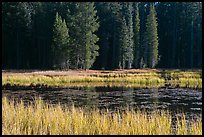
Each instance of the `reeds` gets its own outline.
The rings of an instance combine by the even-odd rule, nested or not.
[[[100,134],[98,135],[107,134],[133,134],[138,135],[173,134],[171,126],[172,122],[172,117],[168,111],[156,111],[149,114],[147,112],[143,111],[127,110],[122,112],[118,111],[110,112],[109,110],[103,111],[99,111],[97,108],[89,110],[85,108],[77,108],[73,106],[63,106],[59,104],[53,105],[46,103],[39,98],[35,99],[34,103],[24,104],[23,101],[16,103],[13,101],[9,101],[5,96],[2,101],[2,134],[5,135],[45,135],[68,135],[72,134],[76,135],[83,134],[89,135]],[[187,127],[185,122],[185,118],[181,118],[183,119],[178,119],[176,134],[202,134],[202,119],[191,123],[191,126],[189,132],[187,132]]]

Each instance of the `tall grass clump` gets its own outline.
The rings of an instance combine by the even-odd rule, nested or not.
[[[98,135],[111,134],[124,134],[122,135],[128,134],[143,135],[168,134],[166,135],[172,134],[171,123],[172,125],[172,117],[168,111],[156,111],[149,114],[145,111],[126,110],[121,112],[119,110],[115,112],[111,112],[108,110],[104,111],[94,108],[90,109],[82,108],[77,108],[73,106],[63,106],[59,104],[53,105],[47,103],[38,98],[32,103],[25,104],[23,101],[17,102],[11,101],[4,97],[2,101],[2,134],[5,135],[68,135],[72,134],[77,135],[83,134],[90,135],[100,134]],[[190,131],[186,133],[187,129],[185,122],[185,119],[178,119],[178,123],[176,131],[176,134],[202,134],[202,120],[195,122],[191,123]]]

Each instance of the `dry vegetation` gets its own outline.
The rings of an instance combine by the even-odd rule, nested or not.
[[[202,88],[202,70],[184,70],[186,71],[178,70],[170,70],[148,69],[132,69],[128,70],[101,71],[97,70],[80,70],[58,71],[13,71],[2,71],[2,87],[11,86],[27,86],[34,87],[38,86],[47,87],[64,87],[82,85],[93,85],[98,86],[103,85],[105,86],[110,85],[114,86],[121,85],[126,85],[130,87],[162,87],[167,85],[173,87],[199,88]]]
[[[146,112],[141,111],[127,110],[123,112],[118,111],[111,113],[107,110],[102,112],[97,109],[87,110],[85,108],[67,107],[60,105],[53,105],[43,102],[40,98],[36,98],[35,102],[25,105],[22,101],[15,104],[14,101],[10,101],[4,96],[2,103],[2,134],[5,135],[55,135],[66,135],[75,134],[73,135],[84,134],[90,135],[97,134],[123,134],[148,135],[161,134],[165,135],[174,134],[191,134],[195,135],[197,134],[202,135],[202,119],[192,122],[189,132],[187,129],[187,125],[185,119],[185,114],[180,120],[178,117],[177,126],[174,132],[171,127],[172,121],[172,117],[168,111],[156,111],[151,113],[150,115]]]

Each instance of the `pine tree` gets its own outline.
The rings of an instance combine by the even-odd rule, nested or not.
[[[145,2],[141,2],[139,5],[139,9],[140,13],[139,11],[140,19],[140,50],[139,55],[140,53],[140,60],[139,58],[140,64],[139,68],[140,67],[141,68],[145,68],[147,66],[146,61],[146,56],[147,58],[146,52],[147,48],[146,47],[144,37],[145,39],[145,34],[144,36],[145,30],[145,24],[147,12],[148,6],[146,5],[149,5]]]
[[[99,25],[97,15],[96,17],[96,12],[95,7],[93,2],[87,2],[85,3],[74,3],[70,4],[69,10],[67,16],[67,22],[69,22],[70,27],[70,35],[73,54],[72,55],[72,63],[74,68],[89,69],[91,68],[95,60],[98,55],[98,51],[99,47],[96,43],[99,39],[95,33],[98,29]]]
[[[127,21],[129,23],[127,23],[129,35],[127,36],[129,36],[128,39],[129,37],[128,44],[128,57],[127,68],[132,68],[133,58],[133,46],[134,42],[133,39],[134,35],[133,30],[133,9],[132,2],[129,2],[127,6],[128,6]]]
[[[135,3],[135,9],[134,24],[134,67],[137,68],[139,67],[140,51],[140,25],[139,10],[138,3]]]
[[[129,55],[128,56],[128,61],[125,62],[126,66],[125,64],[126,68],[132,68],[133,60],[133,56],[134,52],[133,54],[134,39],[133,36],[134,38],[133,27],[133,3],[131,2],[125,2],[127,3],[122,3],[121,13],[124,18],[125,18],[128,29],[128,41],[127,46],[128,44],[127,51]]]
[[[84,7],[85,9],[83,10],[87,12],[82,12],[84,13],[85,23],[86,44],[85,59],[85,63],[84,68],[86,69],[90,69],[92,66],[96,58],[99,54],[98,55],[99,46],[95,44],[99,39],[97,35],[94,33],[98,30],[99,26],[98,17],[97,19],[95,7],[93,2],[87,2]]]
[[[147,17],[146,26],[146,30],[144,34],[144,42],[146,50],[145,51],[145,63],[146,63],[148,67],[153,68],[157,65],[159,57],[158,59],[158,41],[157,24],[158,26],[157,21],[156,12],[154,7],[155,6],[151,4],[150,7],[149,15]]]
[[[124,69],[126,66],[126,62],[128,62],[129,56],[128,47],[129,49],[128,44],[128,39],[129,41],[128,36],[128,27],[127,27],[125,18],[123,16],[123,19],[121,25],[119,40],[119,48],[120,46],[119,55],[119,68],[120,68]]]
[[[53,64],[58,68],[91,69],[89,68],[98,69],[132,68],[132,66],[138,68],[150,67],[179,68],[200,68],[202,65],[202,2],[156,2],[152,3],[146,2],[135,3],[127,2],[111,2],[107,3],[103,2],[98,3],[56,2],[51,2],[47,3],[41,2],[2,2],[2,67],[5,69],[51,69]],[[62,18],[58,30],[56,29],[54,38],[53,26],[57,11]],[[65,22],[63,19],[65,19],[69,30],[68,44],[63,44],[63,37],[66,31]],[[158,52],[162,58],[158,63]],[[58,37],[56,32],[62,36]],[[157,17],[158,19],[158,29],[157,26]],[[55,64],[52,63],[54,58]],[[154,4],[155,8],[150,4]],[[155,11],[157,8],[157,14]],[[53,53],[53,59],[51,55]],[[159,36],[159,45],[158,43]]]
[[[64,68],[68,67],[69,69],[69,41],[68,28],[67,28],[65,20],[62,20],[61,16],[58,15],[58,13],[56,13],[56,16],[53,28],[53,34],[52,45],[53,61],[54,59],[53,66],[55,68]]]

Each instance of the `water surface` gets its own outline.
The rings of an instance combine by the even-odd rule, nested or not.
[[[33,101],[35,96],[41,97],[44,100],[54,104],[59,103],[69,105],[73,104],[78,107],[97,107],[100,109],[108,109],[113,110],[120,109],[125,109],[129,108],[138,109],[142,110],[145,109],[149,111],[160,109],[165,110],[170,110],[175,115],[181,115],[181,113],[185,113],[189,117],[194,118],[201,117],[202,113],[202,92],[197,90],[187,89],[172,89],[168,88],[168,89],[164,88],[142,89],[135,88],[99,87],[85,87],[83,88],[71,88],[56,90],[15,90],[2,90],[2,96],[6,96],[9,98],[13,98],[17,100],[21,99],[25,101]]]

